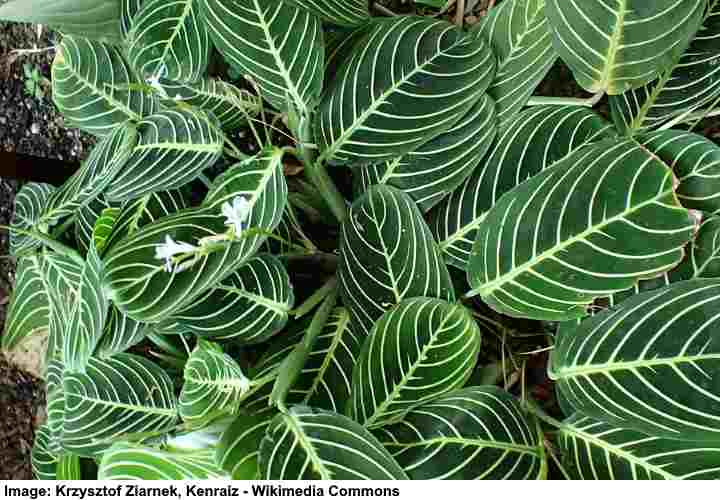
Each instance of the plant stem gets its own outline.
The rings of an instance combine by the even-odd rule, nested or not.
[[[303,317],[311,311],[331,293],[337,288],[337,277],[334,276],[321,287],[317,290],[307,299],[291,313],[297,319]]]
[[[0,229],[4,229],[9,232],[13,232],[25,235],[33,238],[41,242],[55,251],[61,254],[71,258],[77,263],[82,266],[86,263],[81,255],[76,250],[57,241],[48,236],[43,234],[11,227],[10,226],[0,225]]]
[[[585,107],[592,108],[600,101],[605,94],[604,92],[599,92],[591,97],[583,99],[583,98],[556,97],[534,96],[529,99],[526,106],[551,105],[563,105]]]
[[[316,187],[328,205],[333,214],[339,222],[343,221],[347,214],[346,202],[329,176],[323,164],[319,161],[315,161],[313,150],[306,145],[311,143],[311,136],[309,120],[303,119],[299,127],[300,142],[299,147],[304,168],[305,175]]]

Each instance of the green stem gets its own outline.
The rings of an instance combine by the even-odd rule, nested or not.
[[[584,98],[555,97],[533,96],[527,101],[527,106],[550,105],[563,105],[585,107],[592,108],[601,100],[604,95],[604,92],[599,92],[591,97],[583,99]]]
[[[81,265],[85,265],[85,261],[79,253],[74,249],[57,241],[46,235],[34,232],[3,225],[0,225],[0,229],[4,229],[8,231],[17,233],[36,239],[57,252],[73,259],[77,263]]]
[[[292,352],[283,360],[279,367],[278,376],[273,387],[270,397],[270,404],[276,405],[281,411],[285,412],[285,401],[290,390],[296,381],[307,361],[316,340],[324,328],[336,303],[338,292],[336,280],[335,285],[326,296],[322,304],[315,313],[311,322],[303,337],[302,341],[296,345]]]
[[[300,152],[300,158],[304,165],[304,172],[307,177],[317,188],[329,207],[333,214],[339,222],[343,222],[347,214],[346,202],[327,172],[321,161],[315,161],[315,155],[309,145],[312,141],[312,137],[310,129],[309,120],[304,120],[300,127],[300,142],[299,146]]]
[[[327,297],[331,293],[337,288],[337,277],[335,275],[320,288],[313,293],[313,294],[291,313],[297,319],[303,317],[311,311]]]

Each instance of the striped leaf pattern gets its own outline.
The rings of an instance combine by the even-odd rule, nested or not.
[[[81,474],[80,459],[77,455],[71,454],[64,454],[59,457],[56,472],[56,479],[59,481],[65,481],[78,480],[82,479]]]
[[[335,25],[353,27],[364,23],[370,19],[370,14],[368,10],[368,3],[364,0],[287,0],[287,3],[294,4],[309,11],[314,15],[320,17],[324,21]]]
[[[209,34],[200,17],[198,0],[147,0],[133,19],[132,28],[127,37],[127,46],[128,59],[138,73],[147,78],[157,78],[162,77],[181,82],[194,82],[203,77],[207,70],[211,46]]]
[[[591,92],[605,91],[608,95],[617,95],[646,84],[656,79],[663,69],[670,67],[684,52],[701,23],[707,2],[703,0],[658,0],[651,2],[639,0],[547,0],[546,13],[552,30],[554,47],[564,61],[572,70],[576,80],[582,87]]]
[[[720,345],[715,334],[719,317],[717,304],[720,299],[720,279],[699,279],[677,283],[627,299],[615,308],[604,311],[586,320],[571,334],[557,339],[549,374],[570,404],[584,415],[622,427],[636,430],[653,436],[696,441],[720,441],[720,399],[717,395]]]
[[[84,373],[87,364],[102,336],[109,306],[109,301],[103,286],[105,278],[103,264],[94,246],[92,246],[88,252],[77,289],[71,306],[70,321],[66,326],[63,337],[63,361],[66,371]]]
[[[16,195],[14,203],[14,210],[10,227],[27,231],[32,229],[47,230],[43,227],[36,227],[45,211],[56,188],[48,184],[31,182],[23,185]],[[9,244],[10,255],[17,256],[39,246],[40,242],[36,239],[18,232],[10,231]]]
[[[24,340],[34,335],[47,331],[49,324],[49,299],[39,269],[38,256],[29,256],[18,260],[15,275],[15,282],[12,296],[9,303],[4,329],[0,344],[3,351],[11,351],[21,344]]]
[[[215,460],[218,465],[230,474],[233,480],[259,480],[259,454],[260,444],[272,420],[277,413],[274,409],[269,409],[263,412],[252,414],[240,414],[223,433],[220,441],[216,449]]]
[[[122,42],[122,34],[120,28],[120,0],[15,0],[6,3],[0,7],[0,20],[49,25],[67,35],[76,35],[117,44]]]
[[[663,162],[633,141],[612,139],[584,147],[510,191],[490,210],[480,226],[468,267],[468,278],[474,295],[478,295],[496,311],[516,317],[562,321],[585,316],[592,299],[630,288],[638,279],[659,274],[674,267],[683,259],[683,248],[695,233],[695,221],[685,208],[680,206],[674,193],[672,172]]]
[[[524,414],[516,400],[508,393],[494,386],[462,388],[416,408],[407,413],[401,422],[379,429],[373,432],[413,480],[443,479],[456,480],[497,480],[544,479],[547,469],[542,436]]]
[[[64,368],[62,363],[58,358],[54,358],[47,363],[46,382],[47,406],[47,417],[46,424],[50,432],[47,448],[58,455],[62,452],[61,441],[64,422],[64,409],[65,401],[63,389],[63,372]]]
[[[678,130],[667,130],[639,135],[637,139],[639,143],[656,155],[672,168],[680,184],[674,189],[680,202],[685,208],[700,210],[709,214],[720,214],[720,147],[703,136]]]
[[[138,197],[154,192],[175,189],[198,177],[201,172],[219,159],[223,150],[224,136],[210,116],[198,109],[174,109],[159,112],[141,121],[138,125],[138,141],[122,170],[107,187],[104,196],[109,201],[121,201]]]
[[[266,340],[280,331],[287,323],[290,311],[294,304],[294,297],[289,277],[282,263],[275,257],[269,254],[263,254],[250,259],[237,271],[214,288],[194,301],[190,307],[169,318],[166,322],[176,322],[180,327],[201,337],[207,337],[217,340],[231,340],[237,344],[255,344]]]
[[[147,225],[113,246],[105,258],[109,287],[113,301],[120,310],[137,321],[148,323],[158,323],[185,308],[209,289],[213,288],[252,257],[266,238],[264,233],[271,232],[280,222],[287,200],[287,188],[281,164],[282,150],[272,150],[249,162],[234,166],[217,179],[200,208],[184,210]],[[156,249],[168,235],[175,241],[197,244],[200,239],[226,233],[225,218],[220,215],[222,205],[240,196],[245,197],[251,207],[245,222],[249,230],[262,228],[263,234],[251,233],[216,251],[200,254],[191,271],[165,272],[163,261],[156,258]]]
[[[41,480],[55,480],[58,460],[57,455],[49,450],[50,432],[48,425],[43,425],[36,429],[31,454],[31,464],[33,473],[36,479]]]
[[[140,10],[144,0],[120,0],[121,6],[121,31],[124,39],[126,38],[132,27],[133,18]]]
[[[483,95],[463,117],[448,131],[439,135],[406,155],[378,165],[370,165],[357,170],[356,175],[358,191],[364,192],[373,184],[388,184],[404,191],[414,199],[423,212],[428,211],[461,184],[479,163],[492,144],[497,132],[495,109],[495,103],[491,97]]]
[[[273,480],[319,479],[326,480],[381,480],[408,479],[401,468],[374,436],[356,422],[338,414],[303,406],[295,406],[273,419],[260,446],[260,470],[262,479]]]
[[[501,3],[489,11],[478,28],[485,39],[491,46],[498,59],[497,73],[487,92],[496,102],[498,124],[501,128],[522,109],[533,92],[552,67],[557,58],[545,13],[545,0],[510,0]]]
[[[75,239],[80,250],[84,253],[88,252],[93,235],[95,224],[100,217],[103,210],[110,208],[119,208],[120,204],[116,202],[109,204],[102,195],[101,195],[79,209],[76,215],[74,227]]]
[[[105,208],[97,219],[94,226],[92,236],[92,240],[94,251],[101,255],[106,248],[108,240],[112,234],[115,225],[121,213],[121,208]]]
[[[224,352],[220,346],[200,339],[197,345],[191,354],[185,366],[183,378],[184,382],[180,396],[178,408],[181,417],[187,426],[198,428],[223,415],[237,413],[239,403],[244,395],[250,389],[250,381],[243,373],[236,361]]]
[[[379,427],[399,421],[413,407],[436,398],[449,391],[463,386],[470,376],[477,361],[480,348],[481,332],[467,309],[438,299],[416,298],[403,301],[380,318],[362,348],[358,362],[353,371],[351,398],[346,411],[350,417],[369,428]]]
[[[686,257],[680,265],[668,274],[672,282],[697,278],[720,278],[720,217],[711,217],[702,222],[695,237],[688,246],[686,250]]]
[[[168,431],[173,428],[177,420],[176,400],[171,379],[160,367],[141,357],[129,354],[119,354],[109,359],[91,358],[86,368],[86,374],[66,373],[64,377],[65,414],[62,441],[63,449],[78,455],[92,457],[101,453],[114,441],[131,438],[133,434]]]
[[[129,120],[137,121],[156,112],[159,104],[153,97],[139,89],[131,89],[130,85],[138,85],[142,83],[125,60],[119,47],[79,37],[64,36],[58,49],[52,68],[53,100],[69,126],[73,126],[97,136],[106,136],[117,126]]]
[[[678,122],[688,119],[691,113],[701,110],[711,104],[720,94],[720,2],[712,0],[704,21],[689,47],[678,61],[661,75],[659,79],[647,85],[620,95],[611,97],[609,102],[614,120],[620,130],[634,131],[655,128],[669,121]]]
[[[456,27],[446,22],[411,16],[403,16],[376,22],[367,36],[361,40],[343,63],[323,97],[315,122],[315,137],[321,152],[320,159],[335,164],[367,164],[384,162],[408,153],[439,134],[448,130],[463,116],[487,88],[495,75],[496,63],[491,50],[478,34],[466,35]]]
[[[201,0],[201,10],[215,46],[233,68],[241,74],[249,76],[257,84],[263,97],[281,112],[290,110],[301,116],[308,117],[318,101],[322,87],[322,73],[324,53],[320,20],[308,12],[283,1],[267,2],[260,0]]]
[[[720,445],[651,436],[632,430],[626,429],[576,414],[565,421],[558,431],[558,443],[565,467],[571,479],[594,480],[637,480],[720,479]]]
[[[95,200],[118,173],[130,156],[131,149],[135,146],[137,139],[136,130],[133,125],[128,124],[115,128],[110,134],[98,142],[78,171],[54,192],[39,223],[51,226],[55,224],[62,218],[68,216],[75,216],[82,208]]]
[[[141,480],[190,480],[213,479],[229,479],[228,475],[218,467],[214,462],[212,451],[204,451],[191,453],[163,451],[155,448],[127,443],[117,443],[102,455],[98,470],[98,480],[134,481]]]
[[[405,298],[423,296],[454,300],[454,291],[449,274],[424,220],[414,201],[406,194],[391,186],[374,186],[362,197],[353,204],[341,228],[340,245],[340,262],[338,272],[341,296],[350,313],[358,335],[366,338],[376,320],[387,310]]]
[[[164,79],[160,79],[160,84],[164,92],[173,104],[181,103],[195,107],[215,116],[219,122],[221,128],[225,131],[233,131],[247,124],[248,117],[253,118],[257,115],[260,109],[260,103],[258,98],[246,90],[242,90],[231,84],[219,79],[207,78],[195,82],[179,83]],[[170,106],[170,102],[166,103]]]
[[[133,234],[143,227],[164,217],[174,214],[187,207],[187,202],[181,191],[177,190],[154,192],[132,200],[121,205],[121,212],[114,224],[112,232],[105,244],[107,250],[128,235]]]
[[[131,347],[141,342],[147,335],[149,327],[128,317],[118,310],[115,306],[111,304],[108,314],[107,320],[100,340],[95,351],[96,356],[102,358],[108,358],[116,354],[124,352]]]
[[[448,264],[465,270],[480,225],[491,207],[508,191],[558,161],[583,144],[614,136],[612,126],[590,111],[582,108],[562,106],[537,106],[529,109],[510,119],[499,135],[489,154],[464,182],[453,193],[430,212],[430,228],[439,245]]]

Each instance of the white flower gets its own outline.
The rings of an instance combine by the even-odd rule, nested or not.
[[[182,254],[196,251],[198,247],[182,242],[176,242],[168,235],[166,235],[164,243],[156,246],[155,258],[165,260],[165,270],[168,272],[172,272],[173,268],[173,257],[178,254]]]
[[[222,215],[226,217],[226,221],[225,224],[233,227],[236,235],[240,235],[245,228],[245,223],[252,207],[247,198],[243,196],[236,196],[232,201],[232,205],[229,201],[222,205]]]
[[[157,73],[146,79],[146,82],[152,87],[163,97],[167,98],[167,94],[162,86],[159,81],[167,72],[167,68],[164,64]]]

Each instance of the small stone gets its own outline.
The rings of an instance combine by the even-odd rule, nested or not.
[[[40,128],[39,124],[35,123],[32,123],[30,129],[31,133],[35,135],[39,133],[40,132]]]

